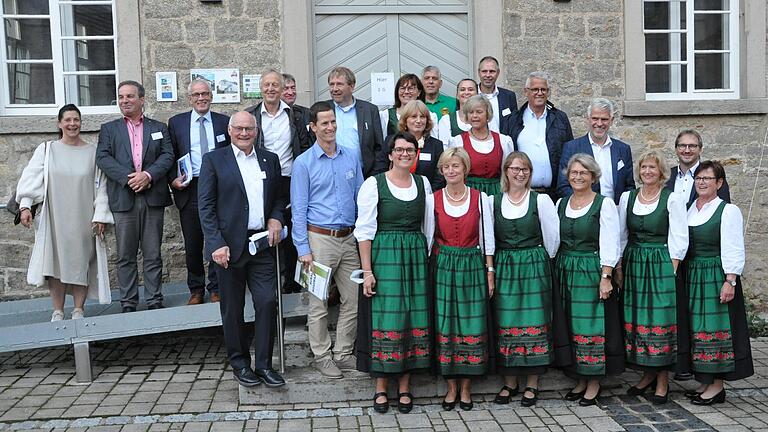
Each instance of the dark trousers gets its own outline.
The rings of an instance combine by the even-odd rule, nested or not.
[[[285,219],[288,230],[288,234],[285,240],[281,241],[279,246],[280,252],[281,273],[284,278],[285,283],[283,287],[283,292],[300,292],[301,286],[294,282],[294,277],[297,260],[298,258],[297,251],[293,243],[291,234],[292,230],[292,216],[290,207],[285,213]],[[282,177],[281,187],[285,196],[290,196],[290,177]]]
[[[202,291],[206,288],[205,279],[205,260],[203,256],[204,244],[204,237],[201,226],[198,209],[198,197],[197,188],[199,179],[195,176],[187,187],[189,199],[179,211],[181,225],[185,248],[185,258],[187,270],[187,282],[190,292]],[[210,257],[205,257],[209,260],[208,271],[208,281],[207,288],[209,292],[218,292],[218,284],[216,274],[216,267]]]
[[[251,339],[244,321],[245,289],[246,285],[250,291],[255,312],[253,345],[255,352],[254,369],[262,369],[271,368],[271,363],[276,323],[276,274],[274,248],[268,248],[253,257],[246,249],[236,262],[230,262],[229,268],[217,267],[216,272],[221,298],[220,305],[225,343],[230,364],[235,370],[251,366],[250,351]]]

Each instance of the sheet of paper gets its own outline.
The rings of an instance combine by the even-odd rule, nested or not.
[[[314,261],[312,270],[310,271],[304,270],[301,262],[297,262],[295,276],[295,281],[320,300],[325,301],[328,297],[328,291],[332,270],[331,268],[316,261]]]
[[[393,72],[386,72],[384,73],[371,73],[370,87],[371,91],[371,103],[381,106],[394,106],[394,94],[395,80]]]
[[[191,158],[189,153],[188,153],[177,160],[177,177],[181,177],[182,175],[186,175],[186,177],[182,184],[182,185],[187,186],[191,181],[193,176],[192,171]]]

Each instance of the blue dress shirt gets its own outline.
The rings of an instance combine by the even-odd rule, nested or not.
[[[350,106],[342,107],[334,102],[337,127],[336,140],[337,145],[352,150],[362,165],[362,156],[360,148],[360,142],[358,128],[356,109],[356,99]]]

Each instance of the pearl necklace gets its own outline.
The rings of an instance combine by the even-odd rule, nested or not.
[[[447,188],[445,189],[445,193],[448,198],[452,201],[457,202],[463,201],[466,196],[469,189],[465,184],[465,188],[463,193],[459,198],[455,198],[449,193]]]
[[[640,191],[639,193],[642,200],[648,203],[651,203],[655,201],[660,195],[662,191],[661,187],[658,192],[651,199],[647,198],[643,192],[645,187],[641,187]]]
[[[509,193],[505,194],[506,197],[509,202],[513,205],[518,206],[526,199],[527,195],[527,190],[522,196],[519,201],[513,201]]]

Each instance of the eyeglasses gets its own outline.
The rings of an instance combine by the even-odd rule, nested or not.
[[[675,147],[680,149],[691,150],[692,150],[697,148],[701,146],[698,144],[676,144]]]
[[[234,126],[230,126],[233,130],[233,131],[237,133],[246,132],[250,133],[251,132],[255,131],[256,128],[254,127],[248,127]]]
[[[544,94],[548,93],[549,89],[547,88],[525,88],[532,93],[540,93]]]
[[[409,155],[415,155],[417,150],[416,149],[411,147],[407,148],[400,147],[396,147],[393,149],[393,153],[397,155],[401,155],[405,153]]]
[[[521,173],[525,175],[529,174],[531,170],[529,168],[525,168],[515,167],[510,166],[506,168],[511,171],[513,175],[517,175]]]
[[[399,86],[399,91],[404,92],[408,92],[412,93],[418,91],[418,88],[415,86],[401,86],[400,88]]]
[[[589,171],[570,171],[569,174],[570,177],[582,177],[591,176],[591,172]]]
[[[211,92],[197,92],[195,93],[191,93],[189,96],[194,99],[202,98],[211,96]]]
[[[708,182],[713,181],[717,179],[716,177],[702,176],[696,176],[698,177],[694,177],[694,181],[699,182]]]

